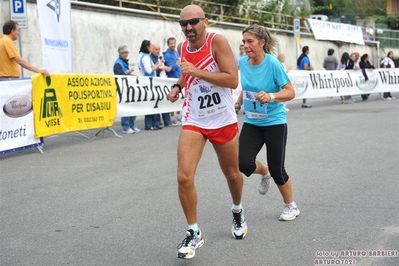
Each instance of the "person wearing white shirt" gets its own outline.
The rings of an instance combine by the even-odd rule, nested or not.
[[[389,51],[386,58],[384,58],[381,62],[380,68],[395,68],[395,64],[393,60],[394,55],[393,51]],[[390,92],[385,92],[383,93],[383,97],[385,100],[389,100],[396,99],[396,98],[392,96]]]

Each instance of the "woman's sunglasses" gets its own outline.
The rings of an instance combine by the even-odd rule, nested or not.
[[[193,26],[198,24],[200,20],[204,20],[206,18],[191,18],[193,19],[185,20],[179,20],[180,26],[184,27],[188,25],[189,24]]]

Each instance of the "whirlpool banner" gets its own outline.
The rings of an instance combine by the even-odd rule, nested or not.
[[[389,69],[379,68],[381,69],[367,70],[355,70],[333,71],[301,71],[297,70],[287,72],[290,78],[296,93],[296,99],[307,98],[313,98],[328,97],[348,95],[371,94],[372,93],[399,91],[399,68]]]
[[[157,114],[178,111],[180,111],[182,107],[184,99],[183,93],[181,93],[179,99],[172,104],[167,98],[167,94],[170,92],[172,85],[176,83],[177,79],[170,78],[148,77],[143,77],[137,78],[134,76],[115,76],[118,101],[118,108],[117,117],[133,116],[151,114]]]
[[[116,115],[117,109],[115,80],[113,75],[89,74],[53,74],[49,77],[39,74],[32,76],[32,96],[34,113],[35,133],[35,137],[42,137],[60,133],[90,129],[108,127],[113,125]]]

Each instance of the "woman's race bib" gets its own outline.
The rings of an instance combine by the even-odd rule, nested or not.
[[[256,100],[255,99],[257,92],[251,92],[243,90],[243,102],[245,114],[248,118],[257,119],[262,119],[268,117],[267,110],[267,103],[263,104]]]

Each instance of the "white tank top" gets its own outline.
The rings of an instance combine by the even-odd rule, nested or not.
[[[232,89],[218,86],[198,78],[183,73],[185,84],[185,98],[182,113],[182,125],[193,125],[205,129],[217,129],[237,122],[237,116],[235,112]],[[188,48],[189,41],[187,40],[181,45],[181,58],[185,58],[189,62],[199,69],[214,72],[220,72],[218,65],[212,54],[212,43],[215,33],[208,33],[206,41],[202,47],[195,51],[189,51]]]

